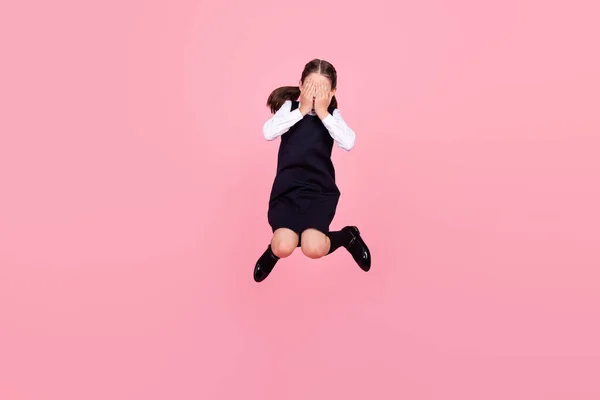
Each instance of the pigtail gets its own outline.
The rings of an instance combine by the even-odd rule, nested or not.
[[[276,89],[272,92],[268,98],[266,105],[270,109],[273,114],[277,112],[283,105],[286,101],[290,100],[294,101],[298,99],[300,95],[300,88],[297,86],[285,86]]]
[[[335,95],[334,95],[331,100],[330,105],[333,109],[338,109],[338,103]]]

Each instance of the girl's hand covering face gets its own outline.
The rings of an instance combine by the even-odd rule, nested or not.
[[[315,89],[315,111],[318,113],[326,113],[331,101],[333,94],[329,89],[327,85],[323,83],[319,83]]]
[[[315,106],[316,88],[314,80],[310,79],[306,79],[304,83],[302,88],[300,100],[300,107],[303,114],[310,112]]]

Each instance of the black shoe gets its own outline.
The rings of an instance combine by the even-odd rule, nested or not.
[[[371,264],[371,256],[370,251],[363,239],[361,237],[358,228],[353,226],[348,227],[342,228],[352,235],[352,238],[347,246],[345,246],[356,262],[361,269],[366,272],[370,270]]]
[[[257,282],[262,282],[271,272],[279,259],[278,257],[274,255],[271,249],[270,244],[267,249],[259,259],[256,264],[254,270],[254,280]]]

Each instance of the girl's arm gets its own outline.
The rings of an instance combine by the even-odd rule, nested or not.
[[[287,132],[291,127],[303,118],[303,115],[299,108],[291,111],[292,102],[288,100],[282,106],[263,126],[263,132],[265,139],[270,141],[273,140]]]
[[[323,123],[328,130],[331,136],[339,147],[349,152],[354,147],[356,134],[346,123],[338,109],[335,109],[333,114],[327,114],[322,120]]]

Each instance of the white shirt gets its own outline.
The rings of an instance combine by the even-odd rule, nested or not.
[[[263,126],[263,133],[266,140],[273,140],[287,132],[293,125],[302,120],[303,116],[299,109],[291,110],[292,103],[289,99],[282,106]],[[331,136],[339,147],[349,152],[354,146],[355,142],[355,133],[345,122],[339,110],[335,109],[333,114],[328,114],[322,121]]]

